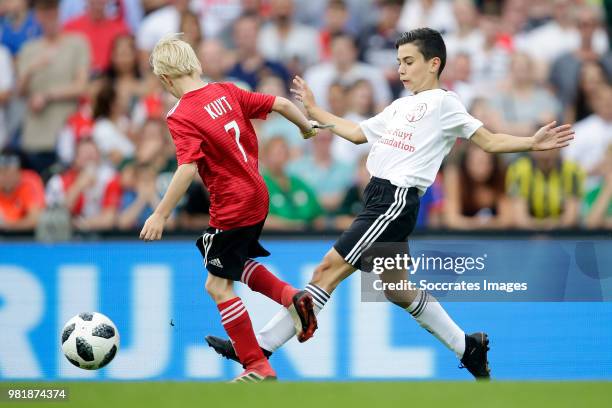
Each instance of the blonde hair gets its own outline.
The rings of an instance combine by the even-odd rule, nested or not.
[[[158,76],[165,75],[174,78],[184,76],[190,76],[196,73],[201,76],[202,70],[201,65],[192,46],[182,39],[182,33],[173,33],[165,36],[157,42],[150,56],[150,64],[153,68],[154,74]]]

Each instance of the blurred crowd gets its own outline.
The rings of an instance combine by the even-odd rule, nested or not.
[[[468,143],[457,144],[434,183],[422,198],[417,228],[470,230],[515,228],[539,230],[566,228],[612,229],[612,55],[610,48],[612,0],[172,0],[0,0],[0,231],[94,231],[139,229],[160,200],[176,167],[173,145],[165,124],[165,115],[176,101],[160,87],[148,64],[149,53],[162,35],[181,31],[200,57],[205,81],[230,81],[245,89],[287,97],[292,76],[301,74],[312,88],[319,103],[335,114],[357,122],[375,115],[396,98],[408,95],[398,80],[395,41],[400,32],[425,25],[443,32],[449,57],[442,78],[444,88],[456,92],[473,115],[493,131],[529,136],[545,123],[556,120],[575,124],[576,137],[570,148],[558,151],[493,156]],[[369,144],[355,146],[325,131],[310,141],[303,141],[298,129],[274,113],[266,120],[255,123],[260,143],[261,170],[270,191],[270,214],[265,228],[291,231],[345,229],[362,207],[362,194],[370,176],[365,167]],[[208,223],[208,192],[198,177],[171,218],[169,228],[202,230]]]

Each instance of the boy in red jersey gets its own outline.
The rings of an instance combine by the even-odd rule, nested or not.
[[[159,40],[152,53],[150,60],[154,72],[167,90],[179,100],[167,115],[167,123],[176,147],[178,168],[165,195],[153,214],[148,218],[139,236],[146,241],[159,240],[162,235],[164,223],[198,172],[210,192],[210,226],[196,243],[204,259],[204,264],[209,272],[206,282],[206,289],[218,306],[223,326],[230,337],[245,370],[235,381],[254,382],[277,377],[257,343],[249,316],[239,297],[233,292],[233,281],[242,281],[253,290],[261,293],[288,308],[294,319],[300,342],[312,336],[317,327],[311,295],[304,291],[299,291],[279,279],[252,258],[270,254],[257,242],[270,207],[266,186],[258,170],[258,142],[250,119],[265,119],[268,113],[276,111],[298,126],[306,138],[317,132],[297,107],[285,98],[243,91],[231,83],[206,83],[201,80],[201,66],[191,46],[174,34]]]

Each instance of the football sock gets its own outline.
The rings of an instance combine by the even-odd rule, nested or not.
[[[268,351],[273,352],[290,340],[296,333],[293,320],[287,310],[283,308],[257,333],[257,341],[262,348]],[[304,289],[313,297],[314,309],[315,314],[319,314],[331,296],[327,292],[315,285],[310,284]]]
[[[314,301],[315,314],[318,314],[323,308],[331,296],[324,290],[317,286],[313,284],[308,284],[304,290],[309,293],[312,297]]]
[[[233,344],[235,350],[242,364],[246,367],[259,360],[265,358],[257,342],[249,315],[244,305],[239,297],[236,297],[227,301],[218,304],[217,306],[221,315],[222,324]]]
[[[465,349],[465,334],[450,317],[435,298],[425,291],[420,290],[414,300],[406,310],[416,319],[419,325],[431,333],[446,346],[456,354],[459,359],[463,356]]]
[[[252,290],[260,293],[280,304],[286,307],[291,305],[293,296],[299,291],[287,283],[279,279],[273,274],[263,265],[249,258],[245,264],[244,270],[241,277],[241,281],[247,285]]]

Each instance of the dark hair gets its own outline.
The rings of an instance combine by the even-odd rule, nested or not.
[[[329,0],[327,4],[327,9],[331,9],[333,8],[346,10],[347,8],[346,2],[343,0]]]
[[[34,0],[33,3],[33,8],[36,9],[45,10],[49,10],[58,9],[59,7],[59,1],[61,0]]]
[[[109,80],[105,80],[103,83],[96,96],[93,109],[93,119],[96,120],[100,118],[110,118],[112,112],[112,108],[117,98],[117,94],[114,83]]]
[[[356,37],[350,33],[346,31],[337,31],[339,32],[332,33],[330,42],[334,42],[335,40],[344,38],[345,39],[349,40],[353,45],[356,50],[359,50],[358,41]]]
[[[141,78],[138,62],[137,49],[136,49],[134,36],[130,34],[120,34],[113,39],[111,50],[111,57],[115,50],[119,42],[125,40],[129,40],[133,51],[135,56],[134,65],[132,72],[134,78]],[[104,75],[109,79],[114,81],[118,77],[118,73],[111,58],[111,63],[107,69]]]
[[[468,155],[473,151],[479,148],[470,143],[463,152],[459,162],[461,191],[461,199],[463,214],[468,216],[475,215],[481,209],[475,201],[475,197],[474,193],[477,187],[484,187],[493,191],[495,197],[494,201],[498,203],[500,198],[505,192],[505,176],[506,170],[500,156],[489,154],[492,162],[492,166],[491,173],[485,182],[480,183],[473,179],[467,167]]]
[[[440,58],[440,67],[437,74],[439,78],[446,64],[446,49],[444,41],[440,33],[434,29],[428,28],[419,28],[406,32],[402,33],[395,43],[396,50],[403,44],[413,43],[418,48],[420,53],[424,56],[425,60],[428,61],[435,57]]]

